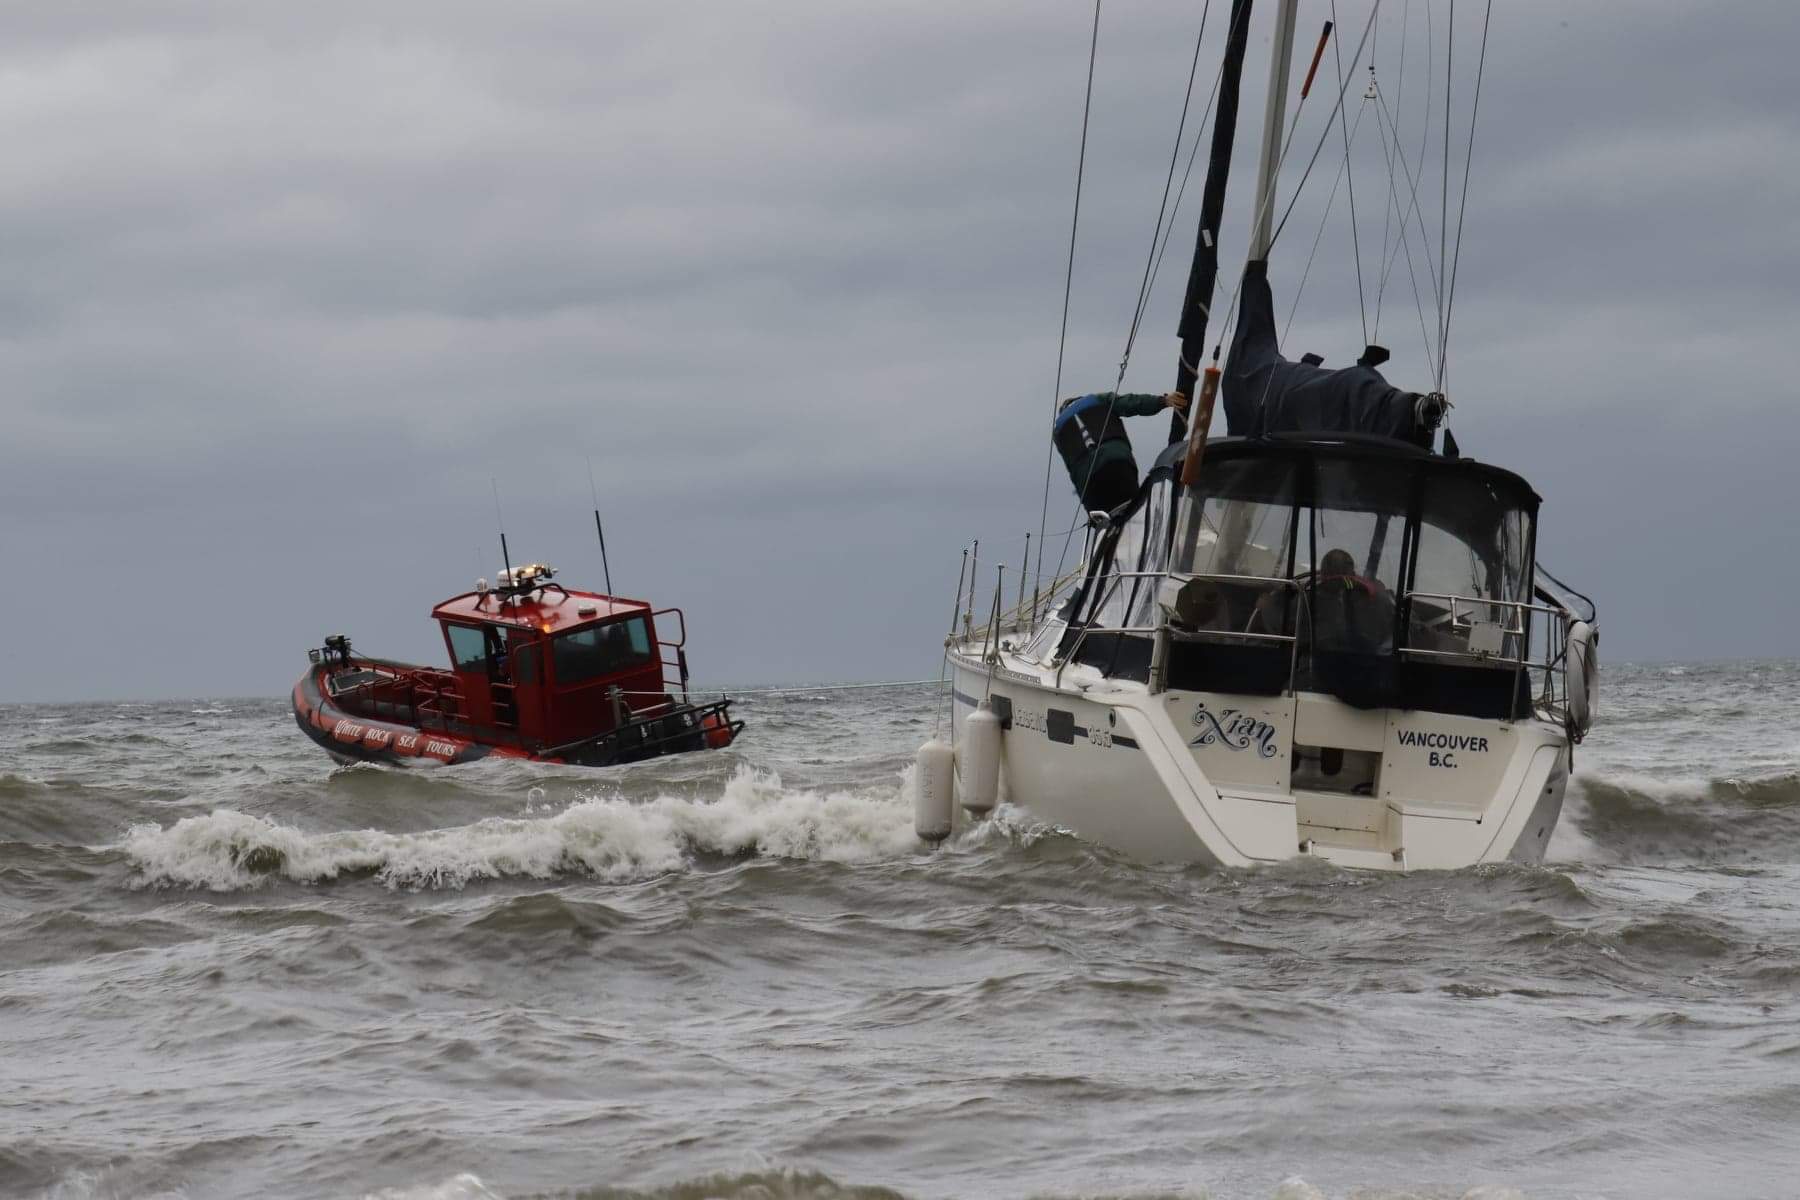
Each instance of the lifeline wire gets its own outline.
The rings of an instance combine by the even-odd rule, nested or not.
[[[696,686],[690,688],[691,692],[706,695],[716,694],[725,697],[799,695],[809,695],[817,693],[940,685],[940,679],[892,681],[779,688],[704,688]],[[667,697],[667,692],[622,690],[618,693],[623,696],[650,696]]]

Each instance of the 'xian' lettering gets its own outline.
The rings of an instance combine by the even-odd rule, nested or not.
[[[1214,715],[1202,702],[1197,704],[1192,720],[1195,725],[1202,727],[1200,733],[1191,740],[1190,745],[1198,747],[1219,744],[1236,751],[1255,747],[1261,758],[1273,758],[1279,751],[1273,741],[1275,733],[1274,727],[1267,722],[1233,708],[1226,708]]]

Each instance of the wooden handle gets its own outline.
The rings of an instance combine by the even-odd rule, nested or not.
[[[1324,25],[1301,90],[1299,95],[1303,101],[1308,95],[1334,24],[1328,19]]]
[[[1181,474],[1181,481],[1184,487],[1193,487],[1198,480],[1209,428],[1221,377],[1220,369],[1215,365],[1208,365],[1201,374],[1201,387],[1189,414],[1189,440]]]

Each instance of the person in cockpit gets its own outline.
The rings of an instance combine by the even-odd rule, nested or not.
[[[1053,429],[1053,440],[1064,461],[1072,482],[1086,510],[1111,513],[1134,498],[1139,486],[1138,470],[1121,418],[1128,416],[1152,415],[1170,408],[1185,412],[1189,401],[1183,393],[1173,392],[1163,395],[1102,393],[1087,394],[1062,401]]]
[[[1343,548],[1333,548],[1322,558],[1314,581],[1313,620],[1316,643],[1325,648],[1373,653],[1391,648],[1395,605],[1391,592],[1379,581],[1358,574],[1353,556]]]

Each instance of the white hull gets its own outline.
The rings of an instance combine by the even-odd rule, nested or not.
[[[1002,736],[1002,786],[1008,799],[1042,818],[1140,859],[1245,866],[1309,855],[1348,867],[1380,869],[1453,869],[1500,861],[1541,862],[1561,809],[1568,774],[1569,740],[1562,728],[1540,719],[1509,722],[1404,710],[1359,710],[1326,695],[1240,696],[1172,690],[1153,696],[1142,683],[1106,679],[1090,667],[1071,664],[1060,676],[1003,650],[991,676],[975,649],[957,646],[950,651],[955,738],[981,698],[991,695],[1011,715]],[[1357,795],[1342,783],[1296,768],[1295,743],[1346,751],[1374,769]]]

